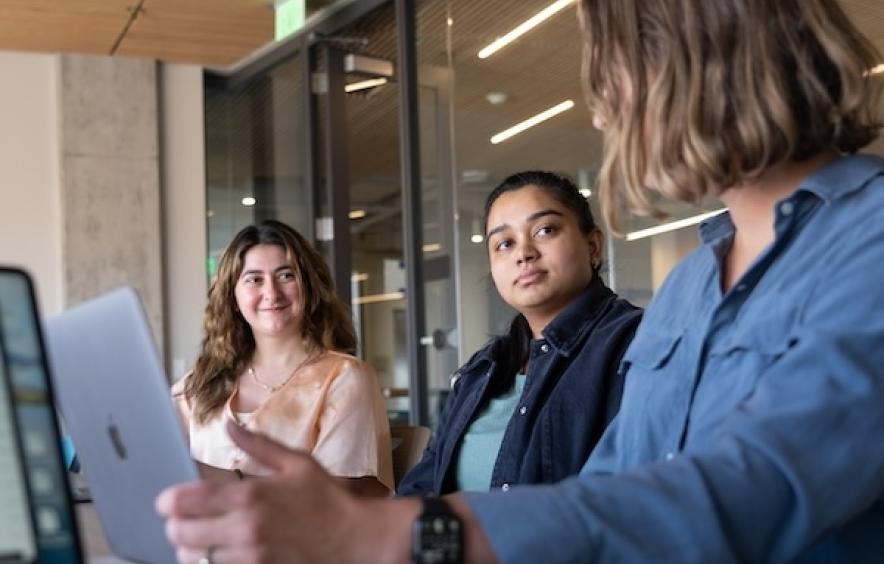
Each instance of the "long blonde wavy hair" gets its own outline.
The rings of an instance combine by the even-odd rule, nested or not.
[[[248,365],[255,350],[255,341],[250,327],[236,306],[235,288],[243,269],[245,254],[256,245],[276,245],[283,248],[298,280],[303,307],[302,337],[316,347],[350,353],[356,350],[356,337],[349,311],[335,294],[332,276],[326,262],[310,243],[291,227],[278,221],[269,220],[242,229],[226,248],[219,262],[217,275],[210,288],[204,316],[204,336],[200,353],[193,371],[186,381],[183,393],[193,407],[193,414],[197,422],[204,423],[220,410],[234,390],[237,378]]]
[[[669,199],[698,203],[706,195],[716,196],[724,190],[752,180],[776,163],[804,160],[828,150],[851,154],[875,139],[881,126],[878,103],[882,82],[868,71],[882,60],[873,45],[857,31],[834,0],[581,0],[579,10],[584,39],[584,85],[589,108],[607,124],[604,133],[605,150],[598,182],[604,219],[613,232],[619,232],[618,217],[626,208],[641,215],[664,216],[654,203],[657,191]],[[652,191],[645,186],[650,178],[656,190]]]

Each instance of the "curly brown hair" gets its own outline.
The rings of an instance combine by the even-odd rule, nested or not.
[[[802,161],[826,151],[851,154],[875,139],[882,123],[877,113],[882,82],[868,71],[882,60],[873,45],[857,31],[835,0],[581,0],[579,12],[584,36],[584,80],[589,107],[605,122],[605,151],[598,182],[604,220],[616,233],[619,213],[628,208],[640,214],[663,216],[654,204],[655,191],[671,199],[697,203],[706,195],[718,196],[723,190],[756,179],[771,166],[788,161]],[[653,179],[654,192],[645,186],[647,178]]]
[[[333,350],[352,354],[356,348],[356,338],[350,313],[335,293],[332,276],[324,259],[307,240],[291,227],[279,221],[268,220],[256,225],[251,225],[241,230],[226,248],[219,262],[217,275],[210,288],[204,316],[204,336],[199,357],[192,373],[185,382],[184,395],[193,406],[193,415],[197,422],[204,423],[220,410],[234,390],[237,378],[250,362],[255,349],[255,341],[250,327],[236,306],[235,289],[243,268],[245,254],[256,245],[276,245],[283,248],[299,282],[303,304],[302,336],[314,346],[326,350]]]

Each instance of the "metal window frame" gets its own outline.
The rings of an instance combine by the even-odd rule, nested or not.
[[[415,0],[395,0],[397,36],[400,131],[400,155],[403,216],[403,241],[406,275],[406,340],[410,385],[410,402],[409,419],[412,424],[427,425],[429,421],[428,404],[428,375],[425,349],[420,339],[426,333],[423,264],[422,191],[421,184],[420,135],[418,89]]]

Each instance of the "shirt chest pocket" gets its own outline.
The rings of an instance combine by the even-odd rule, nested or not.
[[[772,307],[756,315],[749,313],[725,335],[711,345],[703,375],[697,389],[695,410],[703,417],[711,421],[717,421],[721,415],[736,407],[753,394],[759,382],[774,364],[798,342],[794,331],[796,315],[794,308]]]
[[[755,308],[749,311],[736,323],[732,324],[732,330],[711,345],[709,357],[711,363],[718,364],[730,372],[747,373],[759,375],[769,366],[775,362],[796,343],[794,328],[796,324],[797,311],[793,308],[775,307]]]
[[[621,425],[626,448],[639,449],[635,452],[655,452],[674,447],[680,432],[680,424],[684,421],[691,399],[695,366],[682,331],[668,333],[656,331],[640,332],[624,356],[620,369],[625,375],[624,395],[621,406],[622,423],[629,421],[629,425]]]
[[[620,367],[621,373],[629,373],[629,369],[634,365],[639,370],[649,370],[654,371],[664,369],[675,353],[683,337],[680,333],[668,334],[647,331],[637,337],[625,354]]]

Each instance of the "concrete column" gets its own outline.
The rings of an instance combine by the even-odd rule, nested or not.
[[[158,98],[156,62],[101,56],[62,55],[60,61],[61,179],[62,241],[65,308],[124,284],[133,285],[141,296],[159,346],[163,347],[162,317],[163,307],[160,173],[158,151]]]

